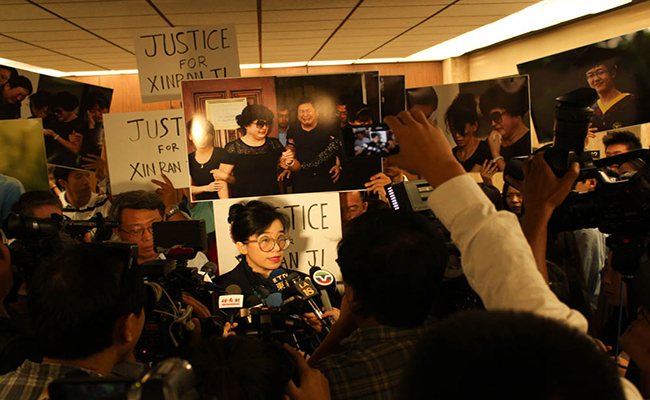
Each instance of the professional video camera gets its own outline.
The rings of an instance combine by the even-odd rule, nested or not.
[[[650,296],[647,290],[650,284],[650,279],[644,278],[644,285],[634,284],[632,279],[638,271],[642,271],[643,278],[650,276],[650,185],[650,150],[642,149],[597,160],[593,159],[591,153],[583,151],[593,110],[589,106],[597,99],[594,89],[579,89],[557,98],[553,145],[544,146],[544,157],[556,176],[563,177],[572,162],[580,162],[580,175],[578,179],[596,178],[599,183],[594,191],[585,193],[571,192],[562,204],[555,210],[549,223],[549,232],[553,233],[588,228],[598,228],[601,232],[610,234],[607,240],[607,245],[614,253],[613,268],[621,273],[628,284],[628,291],[636,296],[629,296],[628,310],[635,312],[636,308],[632,304],[640,304],[650,310]],[[620,165],[635,158],[644,161],[644,166],[630,176],[623,175],[624,178],[612,183],[600,169],[611,165]],[[507,165],[505,174],[522,180],[521,160],[514,160]]]
[[[75,240],[82,241],[88,232],[94,231],[93,241],[99,242],[110,238],[112,228],[117,227],[117,223],[103,218],[100,214],[88,220],[77,221],[58,214],[52,214],[51,218],[42,219],[23,216],[11,213],[5,221],[2,228],[7,238],[16,239],[10,247],[11,259],[13,264],[17,269],[21,277],[29,283],[37,266],[44,260],[75,244]]]
[[[208,281],[194,268],[187,268],[187,262],[195,257],[198,252],[207,248],[207,239],[205,231],[205,220],[188,220],[186,221],[176,221],[158,222],[153,224],[154,249],[163,255],[163,259],[142,263],[141,267],[148,290],[147,313],[143,332],[136,348],[136,355],[139,360],[146,362],[155,362],[173,356],[185,347],[190,337],[189,332],[196,329],[192,320],[192,307],[182,304],[182,295],[185,293],[204,303],[210,297],[209,290],[214,290],[214,285]],[[204,322],[204,332],[212,333],[215,324],[211,318]]]
[[[58,379],[49,384],[48,391],[50,400],[74,400],[78,399],[93,400],[130,400],[149,399],[172,400],[194,400],[199,398],[195,385],[194,373],[191,365],[186,361],[176,358],[171,358],[163,361],[154,366],[141,380],[135,381],[130,379],[110,378],[96,378],[82,377]]]

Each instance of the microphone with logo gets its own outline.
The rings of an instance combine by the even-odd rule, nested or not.
[[[320,267],[315,266],[310,269],[310,275],[311,279],[315,286],[319,289],[322,303],[324,307],[325,311],[330,311],[333,309],[328,292],[334,292],[336,289],[336,282],[335,278],[333,274],[326,270],[321,269]]]
[[[219,309],[223,312],[228,316],[228,321],[232,327],[235,316],[239,314],[239,310],[243,307],[244,303],[244,296],[242,293],[241,287],[235,284],[232,284],[226,287],[226,294],[219,296]]]
[[[325,331],[329,333],[331,324],[335,321],[329,317],[323,318],[323,313],[316,303],[313,298],[319,295],[319,291],[309,277],[304,277],[293,271],[289,276],[288,282],[289,280],[292,290],[296,290],[302,298],[309,306],[316,317],[321,323]]]

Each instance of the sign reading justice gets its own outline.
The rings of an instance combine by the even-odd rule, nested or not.
[[[189,178],[184,121],[182,110],[161,110],[156,111],[125,113],[113,113],[104,115],[105,134],[111,187],[114,194],[132,190],[153,190],[158,188],[150,179],[162,180],[161,173],[165,174],[171,181],[176,189],[189,187]]]
[[[134,32],[134,40],[142,99],[144,103],[177,99],[181,99],[181,81],[186,80],[209,79],[240,76],[239,59],[236,32],[234,23],[220,26],[201,27],[169,28],[164,29],[156,28],[138,31]]]

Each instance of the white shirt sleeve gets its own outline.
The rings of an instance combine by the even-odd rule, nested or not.
[[[578,312],[561,303],[552,292],[538,270],[530,247],[514,214],[506,211],[497,212],[495,208],[473,179],[467,174],[452,179],[439,186],[429,197],[428,205],[451,233],[452,239],[461,252],[462,267],[470,285],[480,296],[488,310],[501,310],[524,311],[561,321],[586,333],[588,324],[585,318]]]

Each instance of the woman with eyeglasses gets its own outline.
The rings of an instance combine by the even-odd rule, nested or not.
[[[479,122],[478,117],[476,100],[474,95],[470,93],[459,93],[445,113],[445,122],[448,130],[451,134],[457,146],[452,150],[454,155],[463,166],[467,172],[480,172],[486,160],[492,160],[489,146],[487,142],[478,139],[473,136],[478,129]]]
[[[523,116],[529,111],[528,92],[526,85],[506,90],[501,83],[497,84],[487,90],[480,96],[479,105],[481,112],[491,125],[493,129],[487,139],[491,152],[492,159],[498,166],[500,171],[504,170],[507,162],[512,158],[518,156],[523,156],[531,154],[531,140],[530,129],[524,122]]]
[[[235,284],[239,286],[245,296],[255,295],[264,300],[273,290],[268,280],[269,274],[281,266],[284,256],[284,251],[292,244],[292,240],[287,234],[289,219],[286,215],[278,211],[270,204],[258,201],[251,201],[247,203],[234,204],[230,207],[228,219],[232,239],[240,253],[238,257],[239,263],[233,270],[217,278],[214,282],[218,288],[224,289],[231,284]]]
[[[248,105],[236,119],[244,134],[240,138],[227,144],[224,149],[231,158],[232,164],[221,164],[219,169],[226,174],[234,176],[234,182],[232,186],[232,197],[245,197],[280,194],[281,192],[278,176],[285,170],[296,171],[300,168],[299,162],[295,160],[293,150],[287,150],[277,138],[272,138],[268,136],[274,116],[270,109],[261,105]]]

